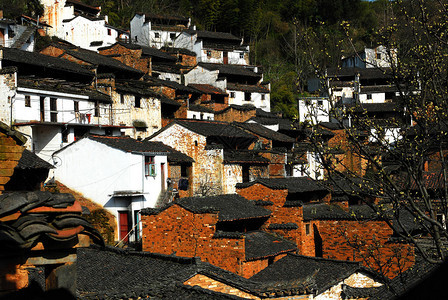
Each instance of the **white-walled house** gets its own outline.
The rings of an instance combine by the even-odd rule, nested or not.
[[[354,67],[359,68],[386,68],[391,67],[391,64],[397,64],[397,49],[389,49],[381,45],[375,48],[364,48],[363,50],[342,59],[342,68],[352,68]]]
[[[159,49],[165,46],[173,47],[175,40],[181,31],[188,29],[190,25],[190,19],[176,16],[165,16],[153,14],[143,14],[137,13],[132,19],[130,23],[131,38],[133,43],[145,46],[154,47]]]
[[[33,52],[35,43],[35,34],[36,28],[29,26],[20,25],[15,21],[2,18],[0,20],[0,46],[28,51]]]
[[[39,0],[44,8],[44,14],[40,20],[51,26],[46,32],[51,36],[56,36],[61,39],[83,48],[96,51],[100,47],[108,46],[114,44],[119,39],[125,40],[129,38],[129,34],[125,31],[109,25],[107,16],[100,16],[101,11],[101,7],[96,7],[85,4],[79,1],[65,0]]]
[[[243,44],[243,40],[229,33],[192,30],[194,29],[189,29],[182,32],[176,39],[174,43],[174,47],[187,49],[196,53],[198,62],[225,64],[245,65],[249,65],[249,46]]]
[[[303,122],[307,121],[313,124],[317,124],[321,122],[330,122],[330,101],[328,97],[303,97],[298,100],[298,110],[299,122]]]
[[[157,142],[139,141],[126,136],[112,137],[91,135],[83,138],[54,153],[53,160],[55,167],[54,178],[71,189],[80,193],[85,197],[104,207],[116,217],[119,229],[116,238],[122,240],[139,222],[139,211],[144,208],[154,208],[159,197],[167,188],[168,169],[167,160],[168,153],[165,146],[161,143]],[[137,235],[129,235],[131,241],[137,237],[140,230],[136,230]]]

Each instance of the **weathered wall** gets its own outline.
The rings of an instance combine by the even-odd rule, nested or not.
[[[17,143],[13,138],[1,131],[0,132],[0,195],[4,190],[4,186],[10,179],[14,172],[14,168],[17,166],[18,162],[21,158],[24,147],[17,144]]]

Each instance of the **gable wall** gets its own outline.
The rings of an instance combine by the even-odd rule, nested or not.
[[[118,60],[124,64],[131,67],[139,70],[147,74],[151,74],[150,70],[151,64],[151,57],[142,57],[142,50],[140,49],[132,50],[134,49],[129,49],[118,44],[111,48],[98,51],[100,54],[105,55],[119,54],[121,56],[115,57],[117,56],[111,57]]]
[[[242,111],[231,108],[226,111],[222,113],[216,114],[215,115],[215,120],[222,121],[231,122],[235,121],[236,122],[245,122],[251,118],[256,116],[256,110]]]
[[[9,181],[14,172],[14,169],[17,165],[22,155],[24,148],[23,146],[19,146],[15,140],[9,136],[2,132],[0,132],[0,195],[4,189],[4,185]]]

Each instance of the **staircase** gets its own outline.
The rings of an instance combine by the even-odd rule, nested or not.
[[[22,47],[29,39],[35,31],[35,28],[31,27],[27,27],[19,37],[15,40],[11,46],[11,48],[19,49],[23,48]]]

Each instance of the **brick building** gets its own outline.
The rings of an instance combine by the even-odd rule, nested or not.
[[[296,250],[296,245],[278,236],[260,230],[262,226],[271,215],[270,211],[236,194],[229,194],[217,196],[182,198],[160,209],[145,209],[142,213],[143,239],[143,250],[145,251],[191,257],[197,256],[210,263],[245,277],[250,277],[289,252]]]

